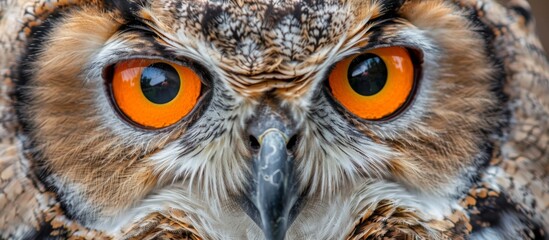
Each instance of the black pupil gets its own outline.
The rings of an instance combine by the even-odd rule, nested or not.
[[[142,72],[140,81],[142,91],[146,98],[150,101],[157,104],[162,104],[167,103],[174,99],[177,95],[179,91],[180,87],[180,79],[176,69],[168,64],[164,63],[154,63],[145,68]]]
[[[352,60],[348,69],[348,73],[347,77],[351,87],[355,91],[359,94],[365,96],[370,96],[374,95],[378,93],[382,90],[385,85],[387,81],[387,68],[383,60],[378,56],[374,54],[364,54],[359,56]]]

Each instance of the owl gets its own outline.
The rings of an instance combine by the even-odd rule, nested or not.
[[[32,0],[0,0],[0,239],[484,239],[549,239],[549,62],[534,31],[535,23],[526,0],[463,0]]]

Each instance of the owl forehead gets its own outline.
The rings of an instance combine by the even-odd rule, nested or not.
[[[228,57],[240,56],[244,58],[254,60],[260,65],[262,61],[261,56],[266,56],[272,58],[282,58],[287,61],[303,61],[305,57],[309,56],[314,52],[326,45],[330,45],[339,40],[344,32],[348,27],[346,20],[352,17],[347,10],[336,3],[328,2],[320,4],[311,5],[300,2],[287,2],[275,4],[266,2],[255,1],[240,5],[233,2],[209,3],[203,4],[202,15],[202,23],[197,30],[202,32],[206,41],[210,42]],[[192,27],[198,26],[195,23]]]
[[[180,42],[176,48],[189,48],[193,58],[210,61],[205,65],[216,69],[216,73],[238,92],[249,97],[253,95],[258,96],[274,88],[281,89],[286,96],[299,96],[308,91],[323,70],[328,69],[337,54],[352,47],[356,41],[362,40],[357,34],[364,34],[369,19],[377,18],[384,13],[398,8],[397,1],[328,0],[306,1],[299,0],[285,1],[244,0],[240,1],[204,1],[158,0],[150,3],[150,7],[140,13],[142,18],[151,19],[155,24],[156,31],[170,39],[165,42]]]
[[[367,1],[368,11],[357,11],[352,9],[358,5],[352,2],[334,1],[303,1],[299,0],[287,1],[266,1],[258,0],[236,1],[198,1],[162,0],[152,4],[153,15],[171,14],[159,20],[167,19],[164,25],[172,29],[164,29],[204,43],[216,53],[209,55],[216,57],[218,62],[225,62],[230,71],[252,75],[274,71],[278,68],[293,68],[301,63],[308,61],[312,58],[321,59],[326,56],[317,56],[327,48],[331,48],[339,42],[343,41],[348,34],[363,26],[365,16],[371,17],[379,14],[384,6],[375,1]],[[309,63],[318,65],[317,60]]]

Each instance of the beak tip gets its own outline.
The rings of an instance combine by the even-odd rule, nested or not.
[[[264,233],[267,240],[283,240],[285,237],[287,229],[287,221],[283,219],[284,223],[276,223],[264,224],[262,229]],[[271,227],[266,227],[269,226]]]

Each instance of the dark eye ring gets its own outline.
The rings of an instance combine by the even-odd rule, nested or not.
[[[114,103],[126,117],[135,123],[144,127],[157,129],[169,126],[177,122],[191,112],[197,103],[201,93],[201,87],[202,85],[200,76],[191,68],[168,62],[158,60],[138,59],[132,59],[117,63],[114,67],[111,85],[111,89]]]
[[[333,98],[350,112],[359,117],[368,120],[378,120],[383,119],[397,112],[406,104],[413,94],[415,83],[415,68],[410,54],[408,50],[402,47],[385,47],[371,50],[351,56],[337,63],[335,67],[329,75],[329,84]]]

